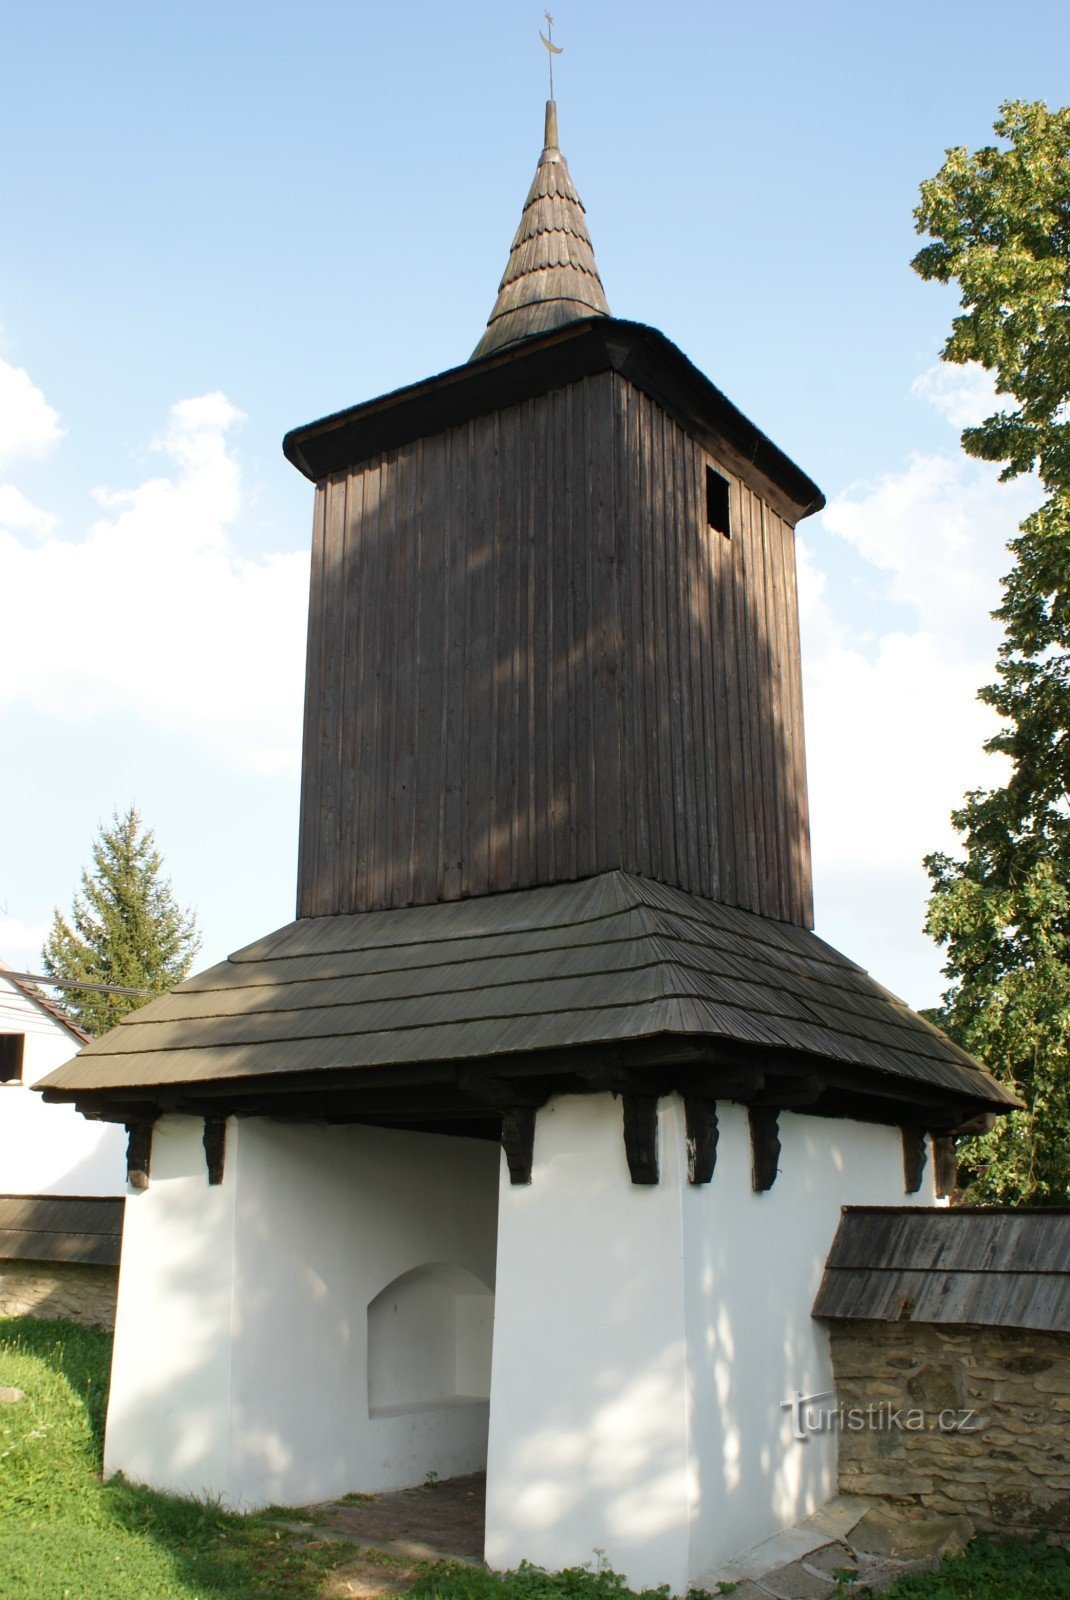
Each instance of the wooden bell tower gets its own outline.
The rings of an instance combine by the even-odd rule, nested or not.
[[[634,1588],[709,1589],[721,1563],[806,1514],[836,1489],[834,1431],[797,1444],[784,1403],[832,1390],[827,1337],[810,1312],[842,1207],[924,1204],[954,1134],[1018,1104],[974,1060],[813,934],[793,527],[822,503],[816,486],[657,331],[611,317],[550,104],[542,152],[486,331],[466,365],[291,432],[286,455],[316,484],[297,918],[141,1008],[39,1085],[47,1097],[126,1125],[130,1174],[106,1464],[136,1480],[250,1507],[380,1491],[487,1467],[486,1557],[491,1567],[576,1567],[598,1547]]]
[[[610,317],[579,198],[557,143],[556,108],[548,103],[544,146],[486,332],[468,365],[289,434],[286,453],[317,484],[306,692],[298,914],[305,917],[426,904],[590,877],[617,868],[804,927],[812,924],[812,905],[794,548],[794,523],[823,504],[818,489],[658,332]]]

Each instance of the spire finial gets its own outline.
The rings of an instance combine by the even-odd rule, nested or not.
[[[549,75],[549,98],[551,104],[554,100],[553,73],[553,56],[563,53],[562,48],[555,45],[552,40],[552,30],[555,20],[547,10],[544,15],[548,25],[548,37],[544,37],[540,29],[539,36],[548,53]]]
[[[548,11],[545,16],[551,34],[539,36],[549,55],[551,97],[546,104],[544,144],[486,329],[473,354],[473,361],[568,324],[611,315],[596,264],[582,205],[558,142],[557,110],[553,95],[553,56],[562,52],[552,39],[553,18]]]

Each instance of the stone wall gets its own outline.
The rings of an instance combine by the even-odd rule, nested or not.
[[[1016,1330],[845,1320],[829,1322],[836,1390],[840,1488],[843,1492],[906,1500],[934,1512],[967,1514],[979,1530],[1030,1534],[1044,1530],[1070,1543],[1070,1335]],[[850,1410],[866,1414],[866,1426],[851,1425]]]
[[[61,1318],[114,1331],[119,1267],[89,1264],[22,1261],[0,1261],[0,1317],[28,1316],[46,1319]]]

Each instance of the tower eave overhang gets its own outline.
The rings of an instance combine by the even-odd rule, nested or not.
[[[591,879],[426,906],[297,920],[147,1005],[37,1085],[49,1101],[71,1101],[90,1114],[127,1122],[168,1112],[281,1116],[288,1119],[381,1120],[437,1126],[489,1115],[512,1102],[595,1089],[683,1094],[949,1131],[971,1118],[1015,1109],[1018,1101],[958,1046],[809,931],[618,871]]]
[[[820,510],[825,502],[819,487],[658,330],[639,323],[599,315],[532,338],[411,385],[289,431],[282,444],[286,458],[314,483],[354,467],[379,454],[603,372],[618,372],[663,408],[682,427],[727,458],[725,464],[745,478],[759,477],[774,490],[773,499],[792,523]]]

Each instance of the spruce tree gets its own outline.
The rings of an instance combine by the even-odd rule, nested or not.
[[[179,907],[151,830],[145,828],[134,806],[121,816],[115,811],[111,826],[101,826],[92,847],[92,868],[81,872],[81,892],[75,894],[69,920],[57,907],[43,954],[44,971],[55,979],[87,981],[147,991],[144,995],[123,995],[76,989],[64,989],[64,1006],[79,1025],[92,1035],[101,1035],[154,995],[164,993],[186,976],[201,941],[192,911]]]
[[[1002,145],[950,150],[939,174],[922,186],[915,224],[931,238],[912,263],[922,277],[959,286],[962,304],[941,356],[952,363],[978,362],[995,376],[1003,408],[961,435],[967,453],[1003,465],[1002,479],[1035,471],[1045,498],[1010,545],[1013,561],[996,615],[1005,628],[994,681],[979,694],[1001,717],[1001,728],[985,747],[1010,759],[1010,777],[1001,787],[970,793],[952,818],[964,846],[958,859],[937,853],[925,861],[933,884],[926,928],[945,948],[949,988],[935,1019],[1019,1095],[1027,1108],[959,1149],[969,1200],[1062,1205],[1070,1201],[1070,108],[1052,111],[1041,103],[1009,102],[994,125]]]

